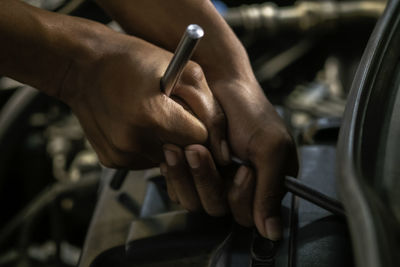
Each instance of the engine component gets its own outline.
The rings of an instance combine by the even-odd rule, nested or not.
[[[292,29],[299,31],[307,31],[317,26],[326,25],[331,25],[337,23],[342,23],[346,21],[358,20],[364,18],[371,18],[376,20],[382,14],[387,2],[382,1],[355,1],[349,2],[345,1],[341,2],[333,1],[298,1],[294,6],[284,7],[278,7],[274,2],[268,2],[263,4],[257,5],[244,6],[230,9],[223,16],[230,26],[235,27],[243,27],[248,31],[253,31],[259,29],[263,29],[270,33],[276,33],[281,30]]]
[[[349,223],[357,266],[374,267],[390,267],[399,266],[400,260],[400,200],[399,196],[400,188],[399,148],[400,124],[399,108],[400,102],[400,1],[394,0],[389,2],[388,7],[372,33],[363,57],[356,74],[346,108],[345,115],[339,138],[338,151],[338,184],[345,208],[350,214]]]

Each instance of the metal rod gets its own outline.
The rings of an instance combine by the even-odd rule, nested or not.
[[[321,193],[301,183],[299,180],[292,177],[286,176],[285,179],[285,186],[289,191],[298,196],[308,201],[337,215],[345,217],[346,215],[343,207],[340,202]]]
[[[308,201],[337,215],[345,216],[345,212],[343,207],[340,202],[321,193],[305,185],[299,180],[286,175],[284,183],[286,189],[295,195]],[[242,160],[236,157],[232,156],[231,158],[232,162],[238,165],[243,165],[250,166],[250,163]]]
[[[176,49],[173,57],[166,70],[164,75],[161,79],[160,86],[162,91],[168,96],[170,95],[180,76],[186,64],[190,58],[199,40],[204,36],[204,32],[202,28],[195,24],[190,24],[186,29],[184,34],[181,39]]]

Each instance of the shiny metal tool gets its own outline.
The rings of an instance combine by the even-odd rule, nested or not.
[[[186,64],[189,60],[199,40],[204,36],[204,32],[202,28],[198,25],[194,24],[190,24],[186,29],[184,34],[181,39],[175,51],[174,55],[165,72],[160,82],[161,90],[168,96],[170,95],[180,76]]]

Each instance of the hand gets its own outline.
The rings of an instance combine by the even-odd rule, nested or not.
[[[205,74],[209,85],[213,93],[219,102],[227,118],[228,134],[229,143],[234,154],[244,160],[250,162],[254,171],[255,187],[254,200],[249,208],[252,212],[252,216],[259,232],[264,236],[273,239],[279,238],[281,230],[279,219],[280,202],[284,193],[283,184],[283,178],[285,174],[297,175],[297,159],[295,146],[290,135],[271,104],[267,100],[255,78],[245,50],[233,32],[215,9],[210,1],[193,1],[189,0],[173,1],[154,0],[150,1],[136,1],[112,0],[97,0],[105,10],[115,18],[124,28],[128,32],[164,47],[172,52],[176,47],[183,30],[188,24],[195,23],[203,27],[205,31],[205,36],[196,49],[193,59],[200,64]],[[234,205],[232,211],[238,221],[247,216],[242,212],[236,212]],[[175,9],[183,11],[179,17],[174,16],[175,12],[164,12]]]
[[[233,153],[241,159],[250,163],[254,170],[254,176],[250,173],[243,179],[237,174],[235,184],[249,183],[249,177],[254,177],[255,183],[253,202],[247,208],[252,211],[255,225],[262,235],[276,241],[281,238],[282,231],[280,217],[280,204],[285,192],[283,184],[285,175],[297,176],[298,165],[296,148],[293,140],[283,122],[273,107],[266,98],[255,79],[249,81],[232,79],[226,80],[211,81],[210,86],[213,90],[223,92],[232,92],[225,96],[221,93],[218,95],[227,118],[229,142]],[[248,215],[243,208],[239,209],[234,204],[231,210],[238,209],[238,211],[233,213],[237,221],[244,221]],[[245,197],[238,195],[238,199],[247,197],[248,193],[243,193]],[[243,202],[236,199],[236,203]]]
[[[279,240],[282,235],[282,229],[280,215],[281,201],[285,193],[283,184],[285,175],[297,176],[298,162],[295,144],[287,129],[272,105],[268,101],[257,82],[252,75],[248,75],[249,79],[223,78],[227,75],[218,75],[217,71],[213,70],[213,75],[207,76],[210,87],[223,107],[227,120],[229,146],[232,154],[249,163],[251,167],[241,166],[235,175],[218,172],[210,152],[203,146],[188,146],[183,150],[177,146],[169,145],[164,146],[167,163],[160,166],[163,173],[166,178],[170,197],[179,202],[188,210],[198,210],[203,208],[210,215],[219,216],[231,211],[236,221],[245,226],[250,226],[254,224],[262,235],[273,240]]]
[[[96,48],[96,54],[91,62],[80,62],[72,66],[63,87],[58,96],[69,105],[77,116],[90,142],[96,151],[102,164],[109,167],[126,167],[137,169],[157,166],[164,158],[162,147],[164,143],[172,143],[182,146],[194,143],[205,144],[208,138],[216,155],[220,155],[218,159],[224,161],[224,155],[221,151],[221,140],[225,138],[225,123],[223,114],[213,97],[204,78],[201,68],[193,62],[189,63],[182,74],[180,82],[173,92],[173,96],[181,105],[160,91],[160,80],[173,54],[139,39],[110,31],[104,39],[104,47]],[[186,111],[183,106],[191,109]]]
[[[229,140],[233,153],[251,164],[252,167],[241,165],[235,174],[232,169],[224,168],[223,172],[218,171],[211,154],[206,147],[199,145],[186,146],[184,150],[177,146],[169,144],[163,146],[167,162],[160,165],[161,172],[166,177],[168,193],[172,200],[178,202],[185,208],[191,211],[203,209],[212,216],[220,216],[226,214],[230,209],[236,221],[241,225],[250,226],[255,223],[260,233],[273,240],[281,238],[280,204],[285,191],[283,187],[283,179],[285,175],[295,176],[297,172],[297,160],[295,146],[283,123],[265,97],[259,87],[247,88],[226,81],[223,85],[227,87],[235,86],[237,93],[225,99],[225,105],[229,105],[227,116],[229,128]],[[234,102],[242,92],[241,101]]]

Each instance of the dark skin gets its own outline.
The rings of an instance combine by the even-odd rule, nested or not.
[[[174,96],[190,104],[190,112],[160,91],[159,82],[172,56],[172,53],[133,36],[118,33],[101,24],[86,20],[47,12],[30,6],[18,1],[4,1],[0,1],[2,15],[0,24],[2,48],[0,72],[22,82],[29,84],[50,95],[60,99],[69,105],[80,121],[91,143],[103,164],[110,167],[128,167],[134,169],[141,169],[156,166],[164,159],[162,147],[166,143],[173,143],[183,146],[195,143],[206,144],[210,136],[220,136],[224,131],[224,117],[207,84],[198,63],[190,62],[185,68],[182,79]],[[185,94],[178,94],[180,90]]]
[[[248,226],[255,225],[261,234],[274,240],[281,238],[280,203],[284,194],[283,183],[284,174],[296,175],[297,167],[296,150],[291,136],[262,91],[254,76],[245,50],[233,33],[209,2],[205,0],[183,0],[171,1],[155,0],[139,1],[117,0],[98,0],[99,4],[117,20],[131,36],[117,33],[95,22],[46,12],[28,6],[18,1],[0,0],[0,73],[29,84],[67,103],[79,119],[100,160],[104,165],[112,167],[144,168],[159,165],[166,179],[170,197],[189,210],[203,209],[211,215],[218,216],[231,211],[234,217],[240,224]],[[187,67],[172,95],[184,102],[189,111],[159,91],[159,81],[186,26],[191,23],[197,23],[204,28],[206,35],[196,50],[193,60]],[[218,171],[217,165],[228,165],[232,154],[247,162],[251,166],[241,166],[233,176]]]

